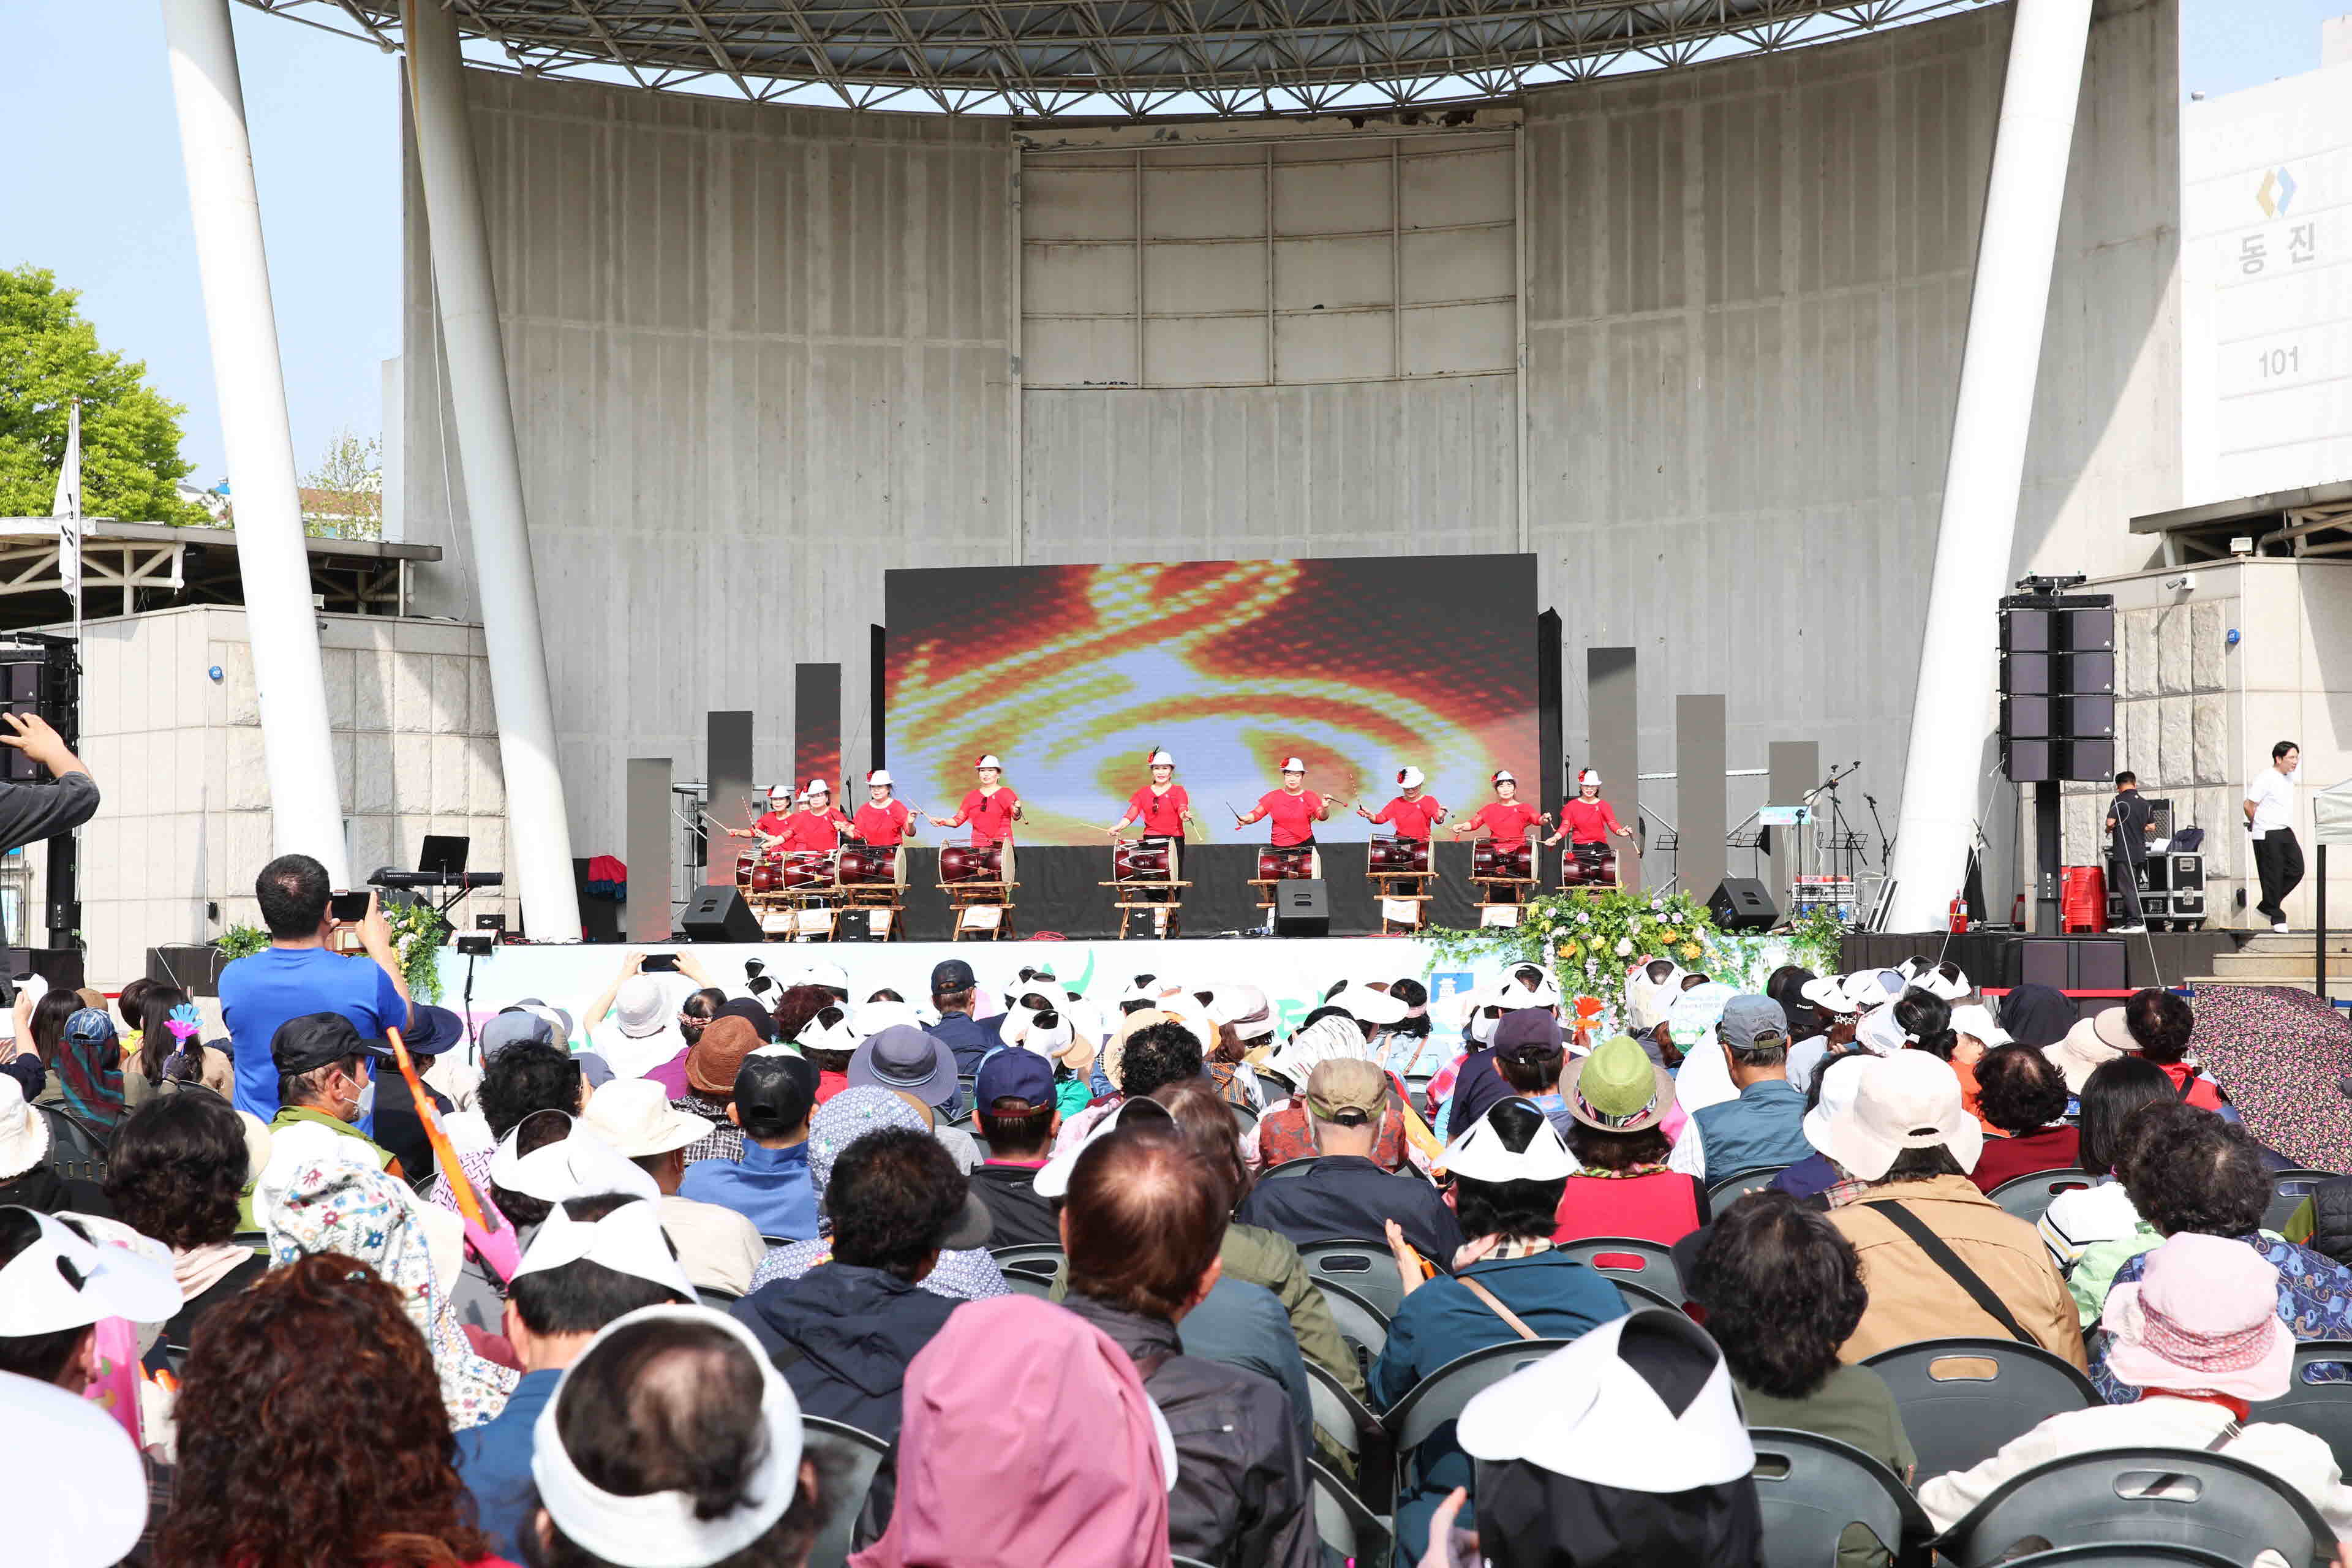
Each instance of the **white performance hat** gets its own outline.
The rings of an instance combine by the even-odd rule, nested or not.
[[[1425,781],[1425,776],[1420,768],[1407,765],[1397,773],[1397,784],[1403,788],[1412,788],[1421,786]]]
[[[795,1042],[805,1051],[809,1049],[846,1052],[855,1050],[862,1038],[851,1020],[848,1010],[836,1005],[833,1010],[841,1014],[835,1022],[829,1024],[824,1021],[824,1013],[828,1009],[823,1009],[803,1027]]]
[[[798,984],[844,991],[849,988],[848,975],[838,963],[819,960],[810,963],[799,978]]]
[[[524,1154],[518,1153],[520,1122],[502,1139],[489,1164],[488,1177],[497,1187],[550,1203],[602,1193],[618,1192],[655,1200],[660,1194],[653,1177],[603,1139],[563,1112],[551,1109],[531,1113],[565,1116],[572,1125],[567,1137]]]
[[[698,1306],[646,1307],[614,1319],[599,1331],[564,1374],[564,1382],[594,1358],[604,1341],[625,1327],[649,1321],[666,1320],[718,1328],[736,1339],[759,1368],[767,1440],[758,1473],[743,1488],[746,1504],[715,1519],[699,1519],[694,1495],[676,1489],[635,1495],[608,1493],[583,1476],[563,1447],[558,1418],[565,1393],[562,1382],[541,1413],[533,1430],[531,1470],[541,1500],[555,1528],[590,1554],[631,1568],[709,1568],[755,1543],[783,1517],[797,1495],[804,1439],[801,1409],[791,1387],[748,1329],[725,1314]]]
[[[1286,758],[1282,761],[1280,771],[1286,773],[1295,772],[1304,773],[1307,770],[1306,764],[1302,758],[1294,755]]]
[[[1492,1107],[1486,1115],[1446,1146],[1436,1162],[1438,1167],[1455,1176],[1491,1182],[1520,1180],[1551,1181],[1575,1174],[1581,1167],[1549,1121],[1537,1110],[1537,1124],[1525,1150],[1512,1152],[1494,1125]]]
[[[1859,1010],[1836,976],[1823,976],[1806,981],[1800,986],[1800,996],[1804,1002],[1825,1013],[1841,1016],[1855,1013]]]
[[[1611,1320],[1473,1396],[1458,1417],[1457,1442],[1474,1458],[1493,1461],[1524,1460],[1549,1473],[1602,1486],[1655,1494],[1734,1482],[1752,1473],[1756,1456],[1721,1353],[1704,1331],[1679,1313],[1652,1308]],[[1627,1334],[1677,1337],[1713,1365],[1696,1395],[1676,1413],[1621,1345]]]
[[[1406,1016],[1408,1010],[1403,1003],[1386,993],[1360,984],[1351,984],[1328,1004],[1342,1008],[1360,1022],[1383,1027],[1398,1023]]]
[[[877,769],[869,772],[865,782],[870,786],[892,786],[894,782],[888,771],[881,769]]]
[[[0,1269],[0,1337],[21,1338],[86,1327],[106,1318],[122,1318],[137,1323],[165,1323],[176,1315],[183,1305],[181,1289],[171,1268],[121,1247],[93,1244],[48,1214],[24,1209],[38,1225],[40,1236]],[[77,1285],[66,1271],[68,1267],[79,1281]]]
[[[767,793],[768,799],[772,802],[788,801],[794,798],[792,787],[789,784],[777,784],[770,788]]]
[[[853,1034],[861,1041],[894,1026],[906,1025],[921,1027],[914,1007],[906,1002],[868,1001],[856,1007],[850,1016],[849,1026]]]
[[[982,753],[973,764],[975,769],[989,768],[1002,770],[1002,763],[995,753]]]
[[[1036,1195],[1049,1199],[1066,1197],[1076,1164],[1086,1151],[1132,1116],[1137,1121],[1156,1121],[1172,1127],[1173,1118],[1164,1106],[1150,1099],[1125,1100],[1088,1128],[1083,1137],[1061,1143],[1032,1180]]]
[[[1956,1003],[1971,994],[1973,987],[1968,976],[1957,964],[1948,963],[1928,968],[1915,978],[1916,987],[1948,1003]]]
[[[122,1426],[97,1404],[50,1384],[12,1373],[0,1373],[0,1428],[26,1437],[12,1458],[8,1499],[21,1506],[9,1508],[10,1561],[29,1564],[93,1565],[116,1563],[132,1552],[148,1521],[149,1494],[141,1457]]]
[[[1517,783],[1516,776],[1507,770],[1497,770],[1491,775],[1490,784],[1497,785],[1504,782]]]
[[[670,1289],[688,1304],[697,1300],[696,1291],[677,1258],[673,1256],[662,1228],[657,1194],[619,1205],[598,1221],[573,1220],[558,1199],[522,1258],[515,1278],[558,1268],[583,1259]]]
[[[1175,761],[1171,753],[1163,749],[1155,749],[1150,754],[1148,766],[1175,766]]]
[[[1587,768],[1580,771],[1577,782],[1580,788],[1587,784],[1601,786],[1603,781],[1596,769]]]
[[[829,782],[823,778],[810,780],[803,785],[803,796],[812,798],[820,793],[830,795],[831,792]]]

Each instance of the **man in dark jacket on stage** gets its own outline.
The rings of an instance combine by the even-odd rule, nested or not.
[[[1219,1249],[1226,1222],[1223,1184],[1162,1118],[1117,1127],[1089,1142],[1069,1172],[1061,1229],[1069,1264],[1067,1306],[1129,1352],[1171,1428],[1178,1455],[1178,1476],[1170,1499],[1170,1544],[1178,1555],[1239,1568],[1314,1568],[1320,1559],[1302,1440],[1280,1386],[1258,1373],[1184,1354],[1177,1324],[1206,1296],[1220,1277]]]
[[[944,1247],[967,1248],[985,1244],[986,1209],[967,1203],[967,1184],[943,1145],[926,1132],[887,1128],[862,1136],[836,1157],[824,1201],[832,1224],[833,1261],[796,1279],[772,1281],[730,1309],[769,1351],[807,1414],[839,1420],[890,1441],[900,1430],[902,1386],[907,1365],[941,1327],[959,1302],[919,1288]],[[969,1235],[976,1215],[980,1235]]]

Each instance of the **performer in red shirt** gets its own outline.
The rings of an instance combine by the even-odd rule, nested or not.
[[[866,845],[894,847],[914,834],[913,815],[904,803],[894,797],[892,779],[887,771],[877,769],[867,774],[869,800],[858,807],[851,826],[856,837]]]
[[[1282,787],[1262,795],[1250,814],[1235,816],[1237,826],[1245,826],[1263,818],[1271,819],[1271,842],[1276,848],[1315,844],[1314,823],[1328,819],[1330,805],[1321,795],[1304,788],[1306,766],[1302,759],[1291,756],[1282,762]]]
[[[985,753],[975,763],[977,787],[966,795],[956,816],[948,820],[928,813],[924,814],[933,825],[950,828],[971,824],[973,847],[982,847],[1012,840],[1012,825],[1023,818],[1023,806],[1015,792],[1002,784],[1002,763],[994,753]]]
[[[1601,798],[1601,776],[1590,767],[1580,772],[1578,795],[1564,804],[1559,828],[1545,840],[1546,845],[1556,844],[1564,836],[1570,839],[1571,851],[1585,861],[1596,861],[1607,852],[1606,836],[1612,834],[1631,840],[1633,837],[1631,829],[1618,822],[1609,803]]]
[[[732,837],[759,839],[763,848],[773,848],[782,845],[789,836],[792,818],[797,814],[789,810],[794,802],[788,785],[777,784],[769,790],[770,809],[760,816],[751,828],[730,828],[726,830]]]
[[[1189,795],[1184,787],[1172,782],[1176,764],[1171,753],[1156,748],[1149,757],[1149,783],[1133,793],[1122,817],[1107,830],[1116,840],[1129,825],[1140,822],[1143,837],[1166,837],[1176,841],[1181,855],[1185,844],[1185,825],[1199,825],[1190,809]]]
[[[1424,775],[1419,768],[1409,766],[1399,771],[1397,780],[1402,791],[1376,815],[1368,812],[1359,804],[1356,813],[1374,824],[1392,824],[1399,837],[1427,842],[1434,826],[1445,819],[1445,809],[1424,791]]]
[[[1454,824],[1451,828],[1458,837],[1485,829],[1492,837],[1498,851],[1525,848],[1531,828],[1550,823],[1549,816],[1517,799],[1517,780],[1507,770],[1499,770],[1491,776],[1497,799],[1480,808],[1469,820]]]
[[[843,832],[852,830],[853,825],[831,802],[829,784],[819,779],[805,785],[803,808],[789,820],[790,848],[805,851],[830,852],[837,848]]]

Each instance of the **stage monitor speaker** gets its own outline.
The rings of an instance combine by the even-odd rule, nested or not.
[[[2121,938],[2020,937],[2010,945],[2003,969],[2009,985],[2042,984],[2063,990],[2120,990],[2126,987],[2126,943]]]
[[[1710,915],[1719,931],[1766,931],[1778,922],[1778,909],[1760,880],[1751,878],[1726,877],[1706,901]]]
[[[1275,929],[1277,935],[1287,937],[1320,937],[1329,934],[1329,911],[1327,882],[1319,879],[1302,879],[1279,881],[1275,889]]]
[[[879,940],[873,930],[871,918],[874,911],[866,908],[842,909],[836,920],[834,935],[835,942],[869,942]]]
[[[698,889],[680,916],[679,926],[689,942],[758,942],[765,938],[759,920],[732,884],[707,884]]]

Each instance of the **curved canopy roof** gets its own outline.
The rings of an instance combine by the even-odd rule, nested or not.
[[[765,100],[1046,118],[1296,114],[1430,105],[1505,97],[1523,88],[1808,45],[1987,2],[1983,0],[453,0],[471,60],[493,67]],[[246,0],[257,8],[394,45],[399,36],[399,0]]]

